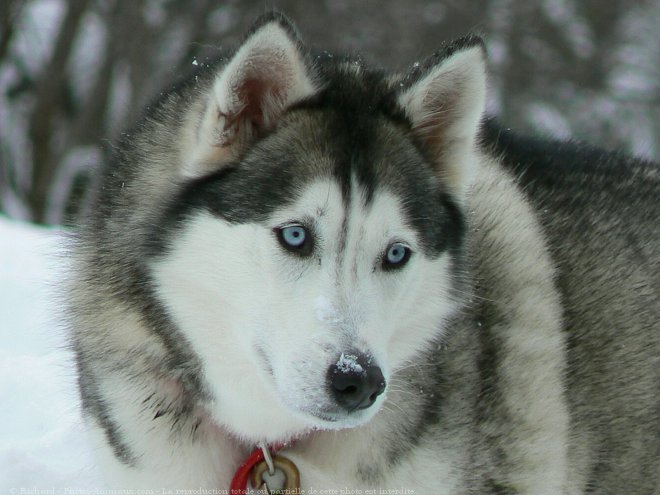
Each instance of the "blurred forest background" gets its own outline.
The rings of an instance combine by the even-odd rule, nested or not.
[[[359,51],[366,59],[382,67],[401,70],[435,51],[445,41],[472,31],[486,36],[491,74],[489,110],[511,128],[564,137],[572,136],[609,148],[619,148],[657,160],[660,154],[660,0],[327,0],[323,1],[283,0],[143,0],[0,0],[0,211],[12,217],[48,224],[68,223],[75,215],[91,175],[122,128],[137,118],[146,103],[191,63],[201,63],[218,49],[234,47],[256,16],[269,8],[278,8],[292,16],[308,45],[330,51]]]

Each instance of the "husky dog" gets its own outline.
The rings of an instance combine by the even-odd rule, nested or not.
[[[110,487],[228,490],[236,471],[260,443],[275,448],[298,468],[301,493],[522,494],[653,494],[659,490],[660,254],[659,168],[654,164],[579,144],[520,138],[485,117],[485,49],[480,38],[469,36],[451,43],[405,74],[386,73],[367,66],[359,58],[310,55],[287,18],[274,12],[261,17],[233,56],[204,66],[160,97],[115,146],[112,159],[102,171],[73,252],[75,268],[69,286],[69,318],[84,412]]]

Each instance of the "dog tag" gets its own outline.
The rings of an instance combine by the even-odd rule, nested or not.
[[[255,465],[250,474],[250,481],[253,487],[265,487],[268,493],[277,494],[281,489],[288,493],[297,493],[300,488],[300,475],[296,465],[289,459],[283,456],[275,455],[272,459],[275,468],[275,472],[272,476],[268,475],[268,466],[266,462],[262,461]],[[279,486],[273,486],[280,480]],[[272,483],[269,486],[268,482]]]

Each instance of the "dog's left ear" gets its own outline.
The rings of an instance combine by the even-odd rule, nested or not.
[[[404,80],[398,99],[399,104],[411,122],[414,132],[421,143],[430,153],[439,175],[456,194],[462,196],[473,180],[476,170],[474,155],[477,134],[485,105],[486,81],[485,50],[483,41],[474,35],[456,41],[434,56],[422,67],[416,67]]]
[[[184,174],[195,176],[210,171],[235,158],[257,138],[272,130],[285,110],[293,104],[315,93],[315,84],[302,44],[292,23],[282,14],[272,12],[261,17],[255,24],[240,48],[224,67],[219,70],[203,109],[203,117],[195,136],[195,148],[185,161]]]

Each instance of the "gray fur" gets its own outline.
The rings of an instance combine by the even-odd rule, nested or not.
[[[399,92],[409,88],[450,55],[479,45],[472,37],[450,46],[405,77],[383,73],[351,59],[336,61],[302,55],[318,93],[283,111],[275,128],[259,129],[246,148],[228,161],[208,162],[198,178],[180,175],[182,129],[187,125],[185,115],[199,114],[199,130],[207,96],[224,61],[204,68],[163,95],[117,144],[107,167],[102,171],[73,252],[75,267],[70,280],[69,326],[78,364],[83,405],[90,425],[100,430],[119,463],[131,470],[146,470],[152,456],[130,432],[163,428],[185,466],[188,453],[212,447],[217,428],[206,412],[215,400],[203,363],[161,300],[147,263],[166,257],[190,218],[202,209],[233,224],[259,223],[313,180],[326,176],[340,185],[347,202],[357,187],[367,204],[384,189],[403,199],[406,218],[424,241],[423,256],[434,259],[446,254],[451,260],[450,295],[457,308],[449,322],[438,322],[438,336],[406,367],[392,374],[384,407],[366,426],[338,432],[317,432],[292,447],[288,454],[300,467],[303,478],[347,480],[353,488],[398,487],[411,479],[402,473],[423,469],[415,493],[486,494],[542,493],[657,494],[660,469],[660,338],[659,167],[650,163],[582,145],[519,138],[486,121],[479,133],[480,171],[465,198],[442,172],[447,165],[415,133],[415,125],[397,104]],[[225,483],[251,445],[231,438],[219,454],[217,479]],[[289,22],[273,14],[255,27],[271,22],[283,24],[298,50],[303,50]],[[147,411],[150,422],[128,421],[122,411]],[[342,441],[359,462],[342,464]],[[121,403],[113,391],[128,391],[133,403]],[[441,460],[429,470],[427,451]],[[430,489],[437,468],[438,490]]]

